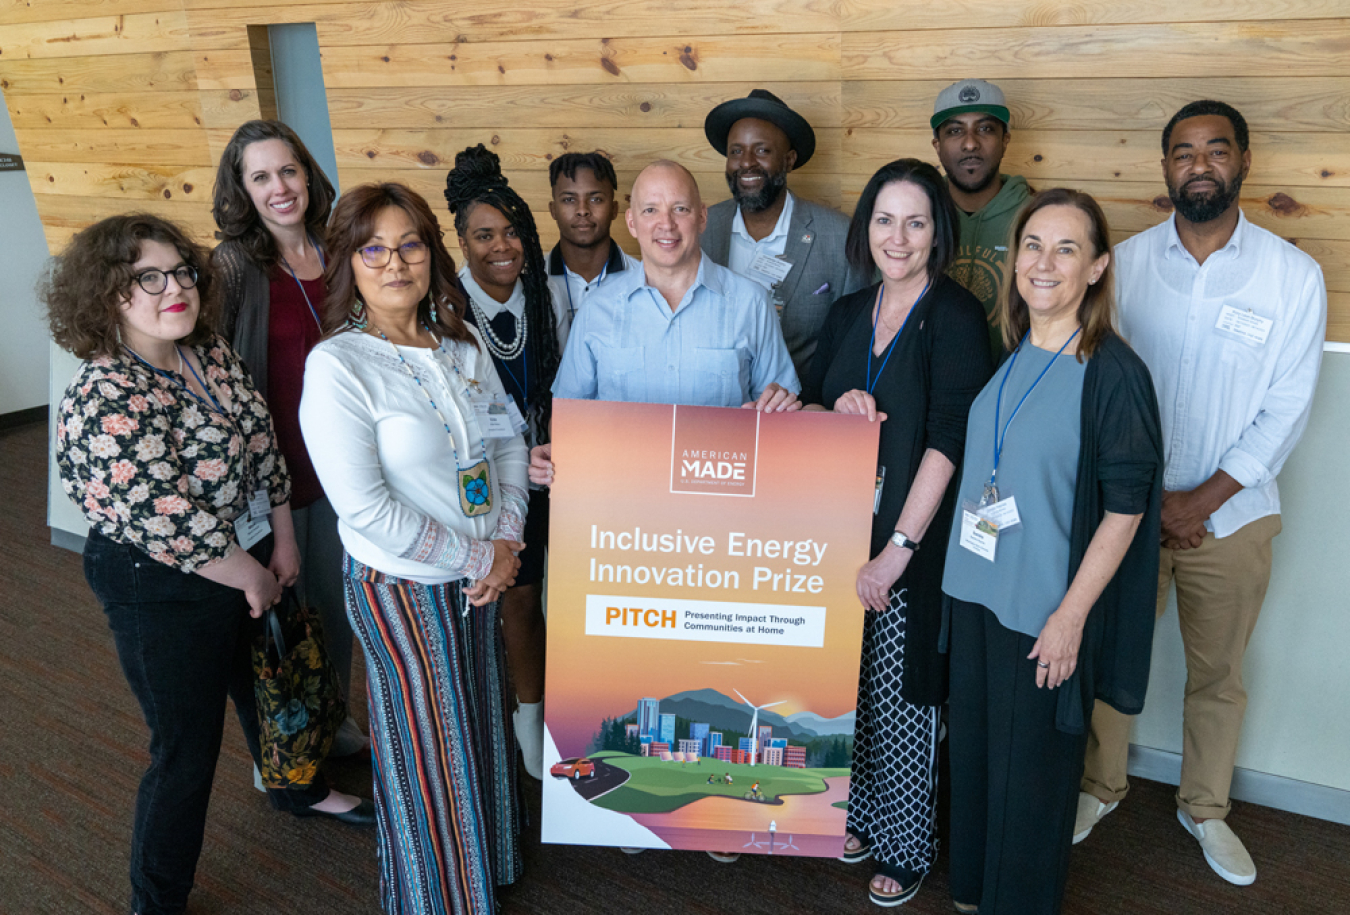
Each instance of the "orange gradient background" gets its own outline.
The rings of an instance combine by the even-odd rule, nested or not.
[[[805,709],[828,719],[855,710],[863,614],[854,586],[857,570],[868,558],[879,427],[862,417],[813,412],[760,415],[744,409],[680,407],[681,445],[694,445],[687,432],[693,411],[712,417],[708,447],[716,447],[715,428],[729,422],[760,423],[754,498],[670,492],[673,406],[556,400],[553,419],[553,457],[556,473],[551,495],[548,601],[547,724],[562,757],[582,755],[603,718],[630,714],[642,697],[664,698],[681,691],[712,688],[735,700],[734,688],[758,705],[783,701],[771,710],[785,716]],[[585,602],[588,594],[728,601],[727,612],[736,612],[735,602],[827,607],[824,647],[813,648],[585,635]],[[696,566],[740,573],[739,589],[589,581],[591,556],[599,562],[654,567]],[[716,546],[712,555],[590,549],[592,524],[602,530],[713,536]],[[725,551],[730,530],[761,539],[827,542],[828,548],[820,566],[796,565],[785,559],[731,557]],[[824,590],[815,594],[751,589],[754,566],[823,577]]]

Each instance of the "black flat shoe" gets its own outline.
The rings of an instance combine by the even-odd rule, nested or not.
[[[291,811],[294,816],[302,818],[315,817],[327,817],[351,826],[366,827],[373,826],[376,820],[374,803],[368,799],[361,799],[357,806],[349,810],[341,812],[330,812],[317,810],[312,807],[306,807],[296,808]]]

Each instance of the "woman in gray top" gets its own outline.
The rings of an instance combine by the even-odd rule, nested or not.
[[[1094,199],[1077,191],[1054,188],[1031,197],[1013,223],[1014,269],[1002,292],[997,310],[1009,356],[976,400],[969,415],[963,470],[944,577],[951,662],[952,893],[958,911],[984,915],[1058,913],[1062,897],[1086,737],[1084,710],[1098,697],[1133,715],[1140,710],[1146,686],[1157,574],[1162,452],[1157,403],[1146,367],[1112,329],[1113,294],[1107,221]]]

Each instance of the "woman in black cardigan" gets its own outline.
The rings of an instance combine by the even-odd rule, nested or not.
[[[1097,202],[1082,192],[1051,188],[1032,197],[1017,215],[1012,233],[1014,266],[1001,294],[997,313],[1010,354],[971,407],[957,521],[951,531],[943,588],[949,597],[951,666],[951,886],[957,910],[985,915],[1055,915],[1060,911],[1083,763],[1087,718],[1097,697],[1129,715],[1141,711],[1147,683],[1155,611],[1163,456],[1157,403],[1148,369],[1112,329],[1113,294],[1108,225]]]
[[[858,572],[857,593],[870,612],[865,622],[845,861],[875,860],[869,895],[880,906],[899,905],[915,895],[936,854],[934,830],[939,710],[946,697],[946,664],[937,650],[944,548],[953,513],[953,478],[962,454],[968,407],[991,373],[985,316],[978,299],[944,274],[957,249],[957,217],[944,180],[932,165],[904,158],[879,169],[863,190],[845,244],[851,267],[862,275],[880,272],[882,282],[838,300],[825,320],[801,399],[809,405],[881,420],[877,496],[869,561]]]

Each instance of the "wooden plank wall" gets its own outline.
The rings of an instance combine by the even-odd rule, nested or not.
[[[0,80],[53,252],[84,224],[134,206],[179,219],[208,240],[213,166],[235,126],[273,105],[271,86],[259,86],[258,25],[316,22],[342,186],[378,179],[402,179],[424,193],[441,214],[443,179],[457,149],[482,141],[501,155],[509,178],[534,208],[547,245],[556,235],[546,212],[548,161],[562,152],[603,149],[613,158],[625,192],[639,168],[656,156],[674,157],[694,171],[709,203],[727,197],[721,161],[702,138],[702,118],[713,105],[764,85],[809,117],[820,138],[816,158],[791,179],[795,191],[849,210],[874,168],[900,155],[934,157],[928,120],[936,93],[953,79],[977,75],[1000,83],[1014,112],[1013,139],[1004,167],[1042,187],[1062,183],[1089,190],[1103,202],[1119,239],[1165,219],[1168,207],[1159,164],[1160,130],[1172,112],[1195,97],[1215,97],[1234,103],[1250,121],[1255,164],[1242,195],[1249,218],[1297,243],[1322,263],[1331,293],[1330,340],[1350,341],[1350,0],[1232,0],[1187,4],[1158,0],[937,0],[922,4],[877,0],[595,0],[480,0],[466,4],[445,0],[0,0]]]

